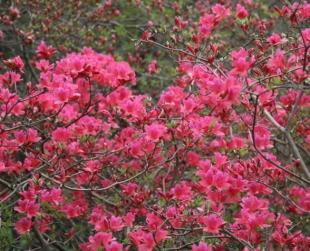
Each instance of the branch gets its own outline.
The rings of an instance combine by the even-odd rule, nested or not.
[[[254,247],[248,242],[235,236],[234,234],[227,230],[223,230],[223,232],[230,236],[232,238],[239,242],[245,246],[247,246],[250,250],[254,250]]]
[[[221,73],[222,75],[226,77],[227,76],[218,66],[213,63],[211,63],[206,59],[202,57],[196,55],[187,51],[177,48],[172,48],[151,40],[146,40],[140,39],[139,42],[149,43],[157,46],[158,47],[174,52],[176,52],[184,54],[199,60],[200,61],[206,64],[209,64],[217,69],[217,71]]]
[[[36,226],[34,228],[34,232],[41,245],[42,249],[44,248],[44,249],[48,251],[49,249],[50,251],[49,246],[49,244],[44,238],[38,230]]]
[[[257,147],[256,145],[255,134],[255,130],[257,115],[258,100],[258,96],[256,96],[255,103],[254,111],[254,115],[251,132],[251,136],[253,143],[253,147],[262,158],[270,163],[279,169],[288,174],[304,182],[309,185],[310,183],[310,181],[301,177],[297,175],[293,172],[283,167],[272,160],[264,155]]]
[[[307,177],[307,179],[310,179],[310,173],[299,151],[297,146],[296,146],[295,142],[292,137],[290,133],[276,121],[270,113],[265,109],[264,108],[264,113],[270,122],[283,133],[284,133],[291,147],[296,158],[299,159],[301,166]]]

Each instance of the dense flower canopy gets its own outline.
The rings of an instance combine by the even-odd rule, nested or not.
[[[32,60],[18,55],[4,59],[0,76],[0,209],[14,212],[12,219],[14,234],[31,239],[29,248],[42,247],[58,250],[111,251],[132,250],[146,251],[157,250],[187,250],[198,251],[221,250],[306,250],[310,246],[306,219],[310,211],[310,172],[308,168],[310,144],[309,109],[310,104],[308,64],[310,41],[310,30],[301,25],[309,19],[310,5],[302,2],[276,7],[276,13],[299,28],[288,35],[267,31],[268,20],[259,19],[250,23],[255,17],[253,1],[241,1],[235,4],[219,2],[201,9],[200,17],[195,24],[191,44],[184,50],[160,44],[145,30],[139,41],[178,53],[177,77],[160,92],[158,97],[136,91],[139,79],[132,65],[110,54],[101,53],[86,47],[54,59],[57,49],[39,40]],[[230,50],[227,55],[220,55],[223,46],[217,29],[234,22],[234,28],[247,32],[249,26],[260,25],[260,32],[253,42]],[[146,67],[147,74],[159,74],[159,63],[155,57]],[[177,16],[175,20],[175,29],[186,29],[190,23]],[[37,74],[36,80],[26,81],[27,71]],[[199,47],[208,47],[206,56],[198,52]],[[19,16],[13,8],[10,15]],[[213,36],[220,41],[214,44]]]

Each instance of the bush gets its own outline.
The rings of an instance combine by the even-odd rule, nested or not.
[[[70,11],[58,15],[68,20],[63,29],[75,28],[78,36],[85,37],[80,10],[98,13],[87,21],[93,24],[103,17],[109,25],[113,24],[117,34],[128,33],[129,25],[123,23],[130,13],[152,13],[153,18],[168,17],[164,20],[143,22],[147,15],[138,16],[136,20],[143,29],[133,34],[134,38],[122,43],[118,35],[108,54],[86,47],[76,50],[86,44],[56,46],[50,38],[57,34],[57,44],[69,33],[47,26],[46,42],[41,41],[45,33],[34,23],[45,16],[29,17],[17,8],[8,6],[1,19],[6,31],[1,33],[3,42],[14,40],[18,44],[3,52],[0,80],[0,211],[0,250],[46,249],[51,250],[190,250],[197,251],[220,250],[306,250],[309,245],[309,230],[307,217],[310,210],[309,193],[310,173],[309,168],[309,62],[310,30],[304,26],[309,17],[309,4],[301,2],[268,7],[266,1],[215,2],[211,4],[204,1],[182,1],[168,4],[164,1],[107,1],[102,7],[91,1],[74,5],[72,1],[65,1],[65,6],[71,6]],[[39,10],[45,5],[57,12],[49,1],[17,1],[17,5],[22,9],[30,6]],[[33,38],[23,30],[29,21],[38,38]],[[171,35],[164,32],[166,27],[171,28]],[[74,16],[79,25],[69,22]],[[147,78],[152,78],[152,85],[148,86]],[[92,30],[94,39],[99,34]],[[172,13],[172,6],[178,14]],[[82,41],[67,40],[73,43]]]

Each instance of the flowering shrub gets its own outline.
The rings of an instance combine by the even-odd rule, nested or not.
[[[137,92],[135,87],[140,81],[131,65],[112,56],[87,48],[63,56],[57,60],[52,59],[58,50],[44,42],[39,42],[32,61],[19,55],[4,59],[0,79],[0,199],[1,219],[7,232],[1,232],[1,249],[8,249],[15,245],[20,250],[39,247],[54,250],[114,251],[129,250],[188,250],[198,251],[221,250],[307,250],[309,243],[307,220],[310,208],[309,133],[309,108],[310,100],[308,79],[310,31],[302,26],[309,17],[309,4],[301,2],[277,7],[276,12],[298,30],[287,36],[276,31],[270,33],[268,21],[255,16],[255,4],[250,1],[241,1],[237,5],[217,3],[206,7],[197,1],[201,16],[192,31],[192,39],[186,49],[163,45],[154,39],[147,29],[138,41],[178,54],[178,77],[156,97]],[[220,53],[225,50],[225,37],[218,36],[231,24],[234,29],[250,34],[250,28],[257,35],[244,45],[230,50],[225,56]],[[159,74],[160,66],[155,58],[145,67],[149,74]],[[186,29],[190,22],[175,16],[175,29]],[[25,76],[29,70],[36,78],[32,81],[26,81]]]

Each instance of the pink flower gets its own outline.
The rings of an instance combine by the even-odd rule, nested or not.
[[[78,217],[86,212],[87,208],[87,203],[83,200],[76,200],[72,202],[70,202],[68,203],[63,206],[62,205],[61,211],[65,213],[67,218],[70,219]]]
[[[40,71],[45,72],[46,72],[52,69],[53,67],[54,66],[50,64],[48,60],[42,59],[35,63],[36,68]]]
[[[145,128],[146,135],[148,140],[150,140],[154,142],[156,142],[166,134],[167,130],[166,126],[163,125],[158,123],[154,123],[150,125],[147,125]]]
[[[225,8],[225,6],[221,4],[214,4],[216,5],[212,6],[212,10],[213,14],[215,14],[217,19],[221,20],[229,16],[230,14],[230,10],[229,8]]]
[[[251,196],[244,197],[241,204],[242,208],[246,209],[250,212],[254,212],[258,210],[264,210],[268,209],[268,201],[263,199],[259,199],[255,196],[251,195]]]
[[[115,62],[108,65],[105,74],[105,78],[106,76],[110,86],[118,86],[122,84],[130,82],[133,84],[137,83],[136,82],[136,78],[135,73],[132,68],[131,68],[127,62],[122,61],[120,62]]]
[[[105,250],[108,251],[123,251],[124,249],[123,250],[123,246],[122,244],[117,242],[118,241],[112,241],[112,242],[106,245],[105,246]]]
[[[23,72],[24,66],[23,60],[22,60],[20,56],[16,56],[16,57],[3,61],[5,65],[9,67],[10,69],[15,70],[21,72]]]
[[[202,38],[206,38],[209,37],[217,22],[216,17],[215,15],[211,14],[204,14],[201,18],[200,16],[199,25],[199,31]]]
[[[213,184],[218,190],[222,190],[226,189],[230,186],[227,173],[221,172],[222,171],[217,171],[215,175],[213,177]]]
[[[182,182],[178,184],[173,188],[172,187],[171,192],[176,200],[187,201],[185,200],[190,200],[192,198],[192,194],[191,187],[186,184],[185,182]]]
[[[245,143],[243,138],[236,136],[234,136],[229,143],[229,147],[233,149],[240,149],[244,147]]]
[[[120,105],[121,108],[124,112],[125,116],[130,117],[131,117],[136,120],[142,120],[146,115],[146,110],[144,106],[143,102],[145,98],[144,96],[136,96],[132,98],[124,100]]]
[[[138,251],[153,251],[153,250],[156,245],[154,238],[152,233],[149,233],[142,230],[139,230],[129,233],[129,237],[132,241],[138,248]]]
[[[34,154],[31,153],[29,154],[28,155],[24,161],[24,168],[28,171],[30,171],[34,169],[39,166],[41,162]]]
[[[178,16],[176,17],[175,18],[175,24],[177,28],[181,30],[186,28],[187,24],[188,26],[188,21],[186,21],[182,20],[182,18]]]
[[[20,234],[24,234],[30,231],[32,226],[32,222],[30,218],[25,217],[23,218],[22,218],[15,223],[15,230]]]
[[[212,251],[212,248],[210,246],[203,242],[199,242],[199,244],[197,245],[193,245],[192,247],[192,251]]]
[[[100,247],[107,246],[112,242],[114,238],[113,237],[111,233],[101,232],[99,232],[94,235],[95,236],[90,236],[89,239],[89,243],[88,243],[91,249],[89,250],[93,251],[97,251]]]
[[[190,165],[195,166],[197,166],[200,160],[201,160],[200,155],[195,152],[191,151],[189,151],[187,155],[187,161]]]
[[[306,43],[306,45],[310,46],[309,45],[310,41],[310,28],[305,28],[307,29],[302,30],[302,36]]]
[[[11,6],[9,9],[9,13],[12,18],[15,19],[20,17],[20,12],[18,8]]]
[[[114,231],[121,231],[124,227],[126,225],[124,225],[121,217],[112,216],[109,221],[111,230]]]
[[[187,98],[187,99],[183,101],[183,104],[181,108],[181,112],[185,115],[191,114],[194,110],[199,104],[198,101],[193,98]]]
[[[69,140],[71,136],[71,131],[70,133],[69,129],[65,128],[58,128],[52,132],[52,137],[54,141],[59,142],[65,142]]]
[[[133,224],[135,220],[135,216],[136,216],[134,213],[131,212],[127,213],[124,217],[123,215],[123,220],[126,225],[130,227],[132,227]]]
[[[92,160],[88,161],[85,165],[84,171],[85,170],[87,172],[94,173],[98,172],[101,168],[100,162],[95,160]]]
[[[277,33],[273,33],[272,35],[267,38],[267,40],[270,44],[275,45],[279,44],[282,40],[281,36]]]
[[[235,72],[240,74],[241,75],[246,75],[247,72],[250,67],[250,63],[244,58],[240,58],[236,59],[233,63],[233,65]]]
[[[219,231],[221,227],[225,222],[223,221],[221,217],[215,214],[210,214],[209,216],[203,217],[202,222],[204,226],[204,231],[215,234],[219,233]]]
[[[50,230],[50,226],[49,225],[51,222],[51,217],[47,216],[47,217],[41,219],[35,222],[36,226],[37,224],[38,231],[40,231],[40,233],[44,233],[49,230]]]
[[[243,48],[241,48],[238,50],[232,51],[231,56],[232,60],[233,72],[239,74],[243,76],[247,74],[247,72],[251,65],[252,61],[248,58],[249,56],[248,52]]]
[[[1,29],[0,31],[0,41],[3,41],[5,37],[4,33]]]
[[[20,74],[12,71],[10,71],[5,73],[1,75],[0,76],[0,88],[2,85],[6,85],[11,86],[15,84],[16,84],[22,80]]]
[[[36,216],[38,214],[40,206],[33,201],[32,201],[25,199],[24,200],[20,200],[18,201],[18,205],[14,207],[15,210],[20,213],[24,213],[28,215],[26,216],[29,218]]]
[[[156,230],[155,237],[156,242],[161,242],[161,241],[166,239],[168,235],[169,232],[166,230],[160,229],[160,228]]]
[[[54,205],[59,205],[63,200],[62,193],[61,189],[57,188],[53,188],[50,190],[45,190],[41,191],[41,198],[42,202],[46,202],[56,204]]]
[[[7,168],[6,167],[4,163],[5,162],[0,161],[0,173],[3,172],[5,172]]]
[[[236,12],[236,16],[240,19],[244,19],[245,18],[249,15],[248,12],[245,7],[240,4],[237,4]]]
[[[146,220],[148,225],[151,229],[156,230],[158,228],[159,228],[163,221],[156,215],[152,213],[148,213],[150,214],[147,214]]]
[[[175,110],[180,106],[181,102],[185,96],[186,95],[183,91],[183,88],[176,86],[170,86],[168,89],[161,94],[159,102],[159,105],[163,107],[168,108]]]
[[[148,71],[151,75],[152,74],[157,72],[157,66],[158,68],[157,63],[157,61],[156,60],[152,60],[148,66]]]
[[[40,141],[41,137],[38,136],[38,131],[34,129],[30,128],[29,130],[28,128],[27,135],[27,141],[30,143],[34,143]]]
[[[44,41],[41,41],[41,42],[38,46],[36,51],[39,58],[44,59],[48,59],[53,56],[56,52],[56,49],[51,46],[47,46]]]
[[[267,127],[262,125],[257,125],[254,130],[255,132],[255,143],[257,147],[261,149],[268,148],[272,147],[272,144],[270,140],[271,136],[271,134]]]
[[[286,62],[285,53],[283,50],[278,49],[272,56],[268,61],[267,63],[267,67],[272,75],[273,74],[280,72],[284,70],[286,66]]]
[[[310,16],[310,3],[306,3],[302,5],[299,11],[300,12],[300,16],[305,19],[309,18]]]

